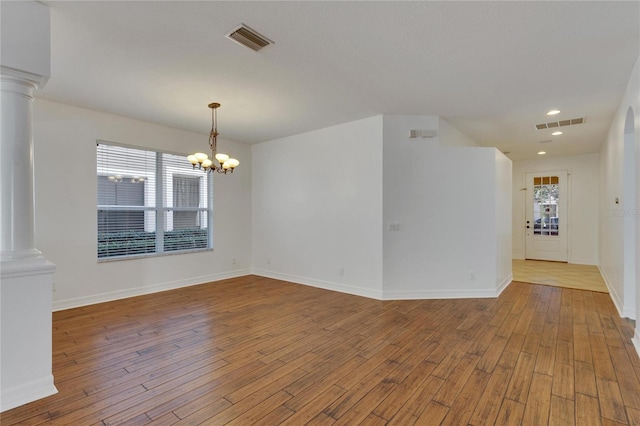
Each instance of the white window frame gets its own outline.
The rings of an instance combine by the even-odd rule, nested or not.
[[[97,211],[138,210],[145,211],[145,232],[155,232],[155,251],[151,253],[116,255],[98,257],[98,262],[105,262],[198,252],[213,251],[213,180],[212,173],[207,173],[197,169],[177,168],[170,165],[164,165],[163,156],[165,154],[178,156],[184,158],[185,164],[191,166],[186,159],[186,154],[159,150],[102,140],[97,140],[96,155],[96,176],[105,176],[114,174],[127,175],[141,175],[140,170],[127,170],[120,168],[109,169],[100,166],[98,147],[102,145],[139,150],[155,154],[155,184],[145,184],[145,206],[136,207],[126,206],[109,206],[97,204]],[[172,231],[172,227],[165,230],[166,224],[171,225],[170,221],[165,218],[174,211],[194,211],[206,213],[206,226],[200,225],[203,229],[207,229],[207,247],[165,251],[164,244],[165,233]],[[201,177],[200,184],[200,201],[207,207],[173,207],[173,179],[174,175]],[[155,207],[146,205],[155,198]],[[98,199],[96,179],[96,200]],[[99,256],[99,246],[95,256]],[[96,233],[99,226],[96,222]]]

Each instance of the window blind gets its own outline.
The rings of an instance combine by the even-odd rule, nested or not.
[[[99,141],[97,145],[97,213],[98,259],[122,258],[206,249],[212,248],[212,176],[199,170],[193,170],[191,164],[182,156],[169,153],[110,144]]]

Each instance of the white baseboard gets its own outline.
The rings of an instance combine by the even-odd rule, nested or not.
[[[450,290],[406,290],[384,291],[384,300],[413,300],[436,299],[454,299],[477,298],[496,298],[496,290],[484,289],[478,289],[474,290],[466,289],[452,289]]]
[[[632,338],[632,342],[637,352],[639,357],[640,357],[640,332],[638,327],[636,327],[634,337]]]
[[[409,300],[432,299],[456,299],[479,298],[496,298],[512,280],[512,278],[506,278],[497,289],[459,289],[437,290],[408,290],[384,291],[384,300]]]
[[[513,280],[513,273],[509,273],[509,274],[498,286],[495,297],[498,297],[506,288]]]
[[[568,263],[573,264],[585,265],[589,265],[593,266],[597,265],[597,262],[591,259],[587,259],[577,258],[570,257],[568,260]],[[526,260],[524,254],[518,253],[513,253],[512,255],[512,259],[515,260]]]
[[[277,279],[281,280],[328,290],[381,300],[405,300],[438,299],[491,298],[497,297],[512,282],[512,274],[503,280],[497,289],[474,289],[426,290],[415,290],[379,291],[351,285],[320,280],[261,269],[253,268],[252,274],[269,278]]]
[[[54,379],[52,375],[50,376],[6,389],[2,388],[0,396],[0,413],[22,405],[57,393],[58,391],[54,385]]]
[[[620,316],[624,318],[623,305],[622,300],[611,283],[608,277],[600,265],[597,265],[601,275],[609,292],[611,298]]]
[[[622,317],[632,319],[630,320],[635,320],[636,318],[635,319],[636,316],[635,309],[631,308],[625,306],[622,311]]]
[[[63,300],[58,300],[53,302],[53,311],[57,311],[112,301],[132,297],[169,290],[221,280],[249,275],[251,273],[249,269],[242,269],[233,271],[196,277],[146,286],[87,296]]]
[[[384,291],[384,300],[408,300],[431,299],[454,299],[477,298],[497,298],[502,292],[513,280],[513,275],[510,273],[506,278],[501,281],[496,289],[462,289],[434,290]]]
[[[573,264],[584,265],[588,265],[593,266],[597,265],[597,261],[590,259],[574,258],[570,257],[568,260],[568,263]]]
[[[381,291],[371,289],[362,287],[310,278],[277,272],[258,268],[252,268],[251,274],[281,280],[328,290],[381,300],[383,299]]]

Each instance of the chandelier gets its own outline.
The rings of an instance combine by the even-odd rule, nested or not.
[[[187,156],[187,160],[192,163],[193,169],[198,168],[206,172],[216,172],[225,174],[228,172],[233,173],[233,170],[239,165],[239,161],[237,159],[231,158],[227,155],[222,153],[217,153],[217,137],[219,134],[217,131],[217,108],[222,105],[219,103],[212,103],[207,106],[212,109],[212,128],[209,137],[209,144],[211,151],[211,157],[216,159],[217,164],[204,153],[198,152],[191,155]]]

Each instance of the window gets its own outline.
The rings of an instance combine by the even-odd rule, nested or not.
[[[115,176],[110,179],[106,176],[98,176],[98,205],[105,206],[144,206],[144,181],[134,182],[126,179],[116,183]],[[144,211],[140,210],[98,210],[98,232],[99,234],[115,230],[118,226],[122,226],[126,229],[140,231],[144,230]]]
[[[544,177],[534,177],[533,207],[534,227],[534,235],[558,236],[559,232],[559,214],[558,205],[560,197],[559,190],[559,176],[546,176]]]
[[[175,207],[199,207],[199,193],[200,177],[180,176],[177,175],[173,177],[173,197],[175,203]],[[174,229],[191,228],[198,226],[198,211],[175,211],[173,217]]]
[[[108,259],[212,249],[212,176],[199,170],[194,170],[182,155],[139,149],[106,143],[97,142],[97,250],[99,259]]]

